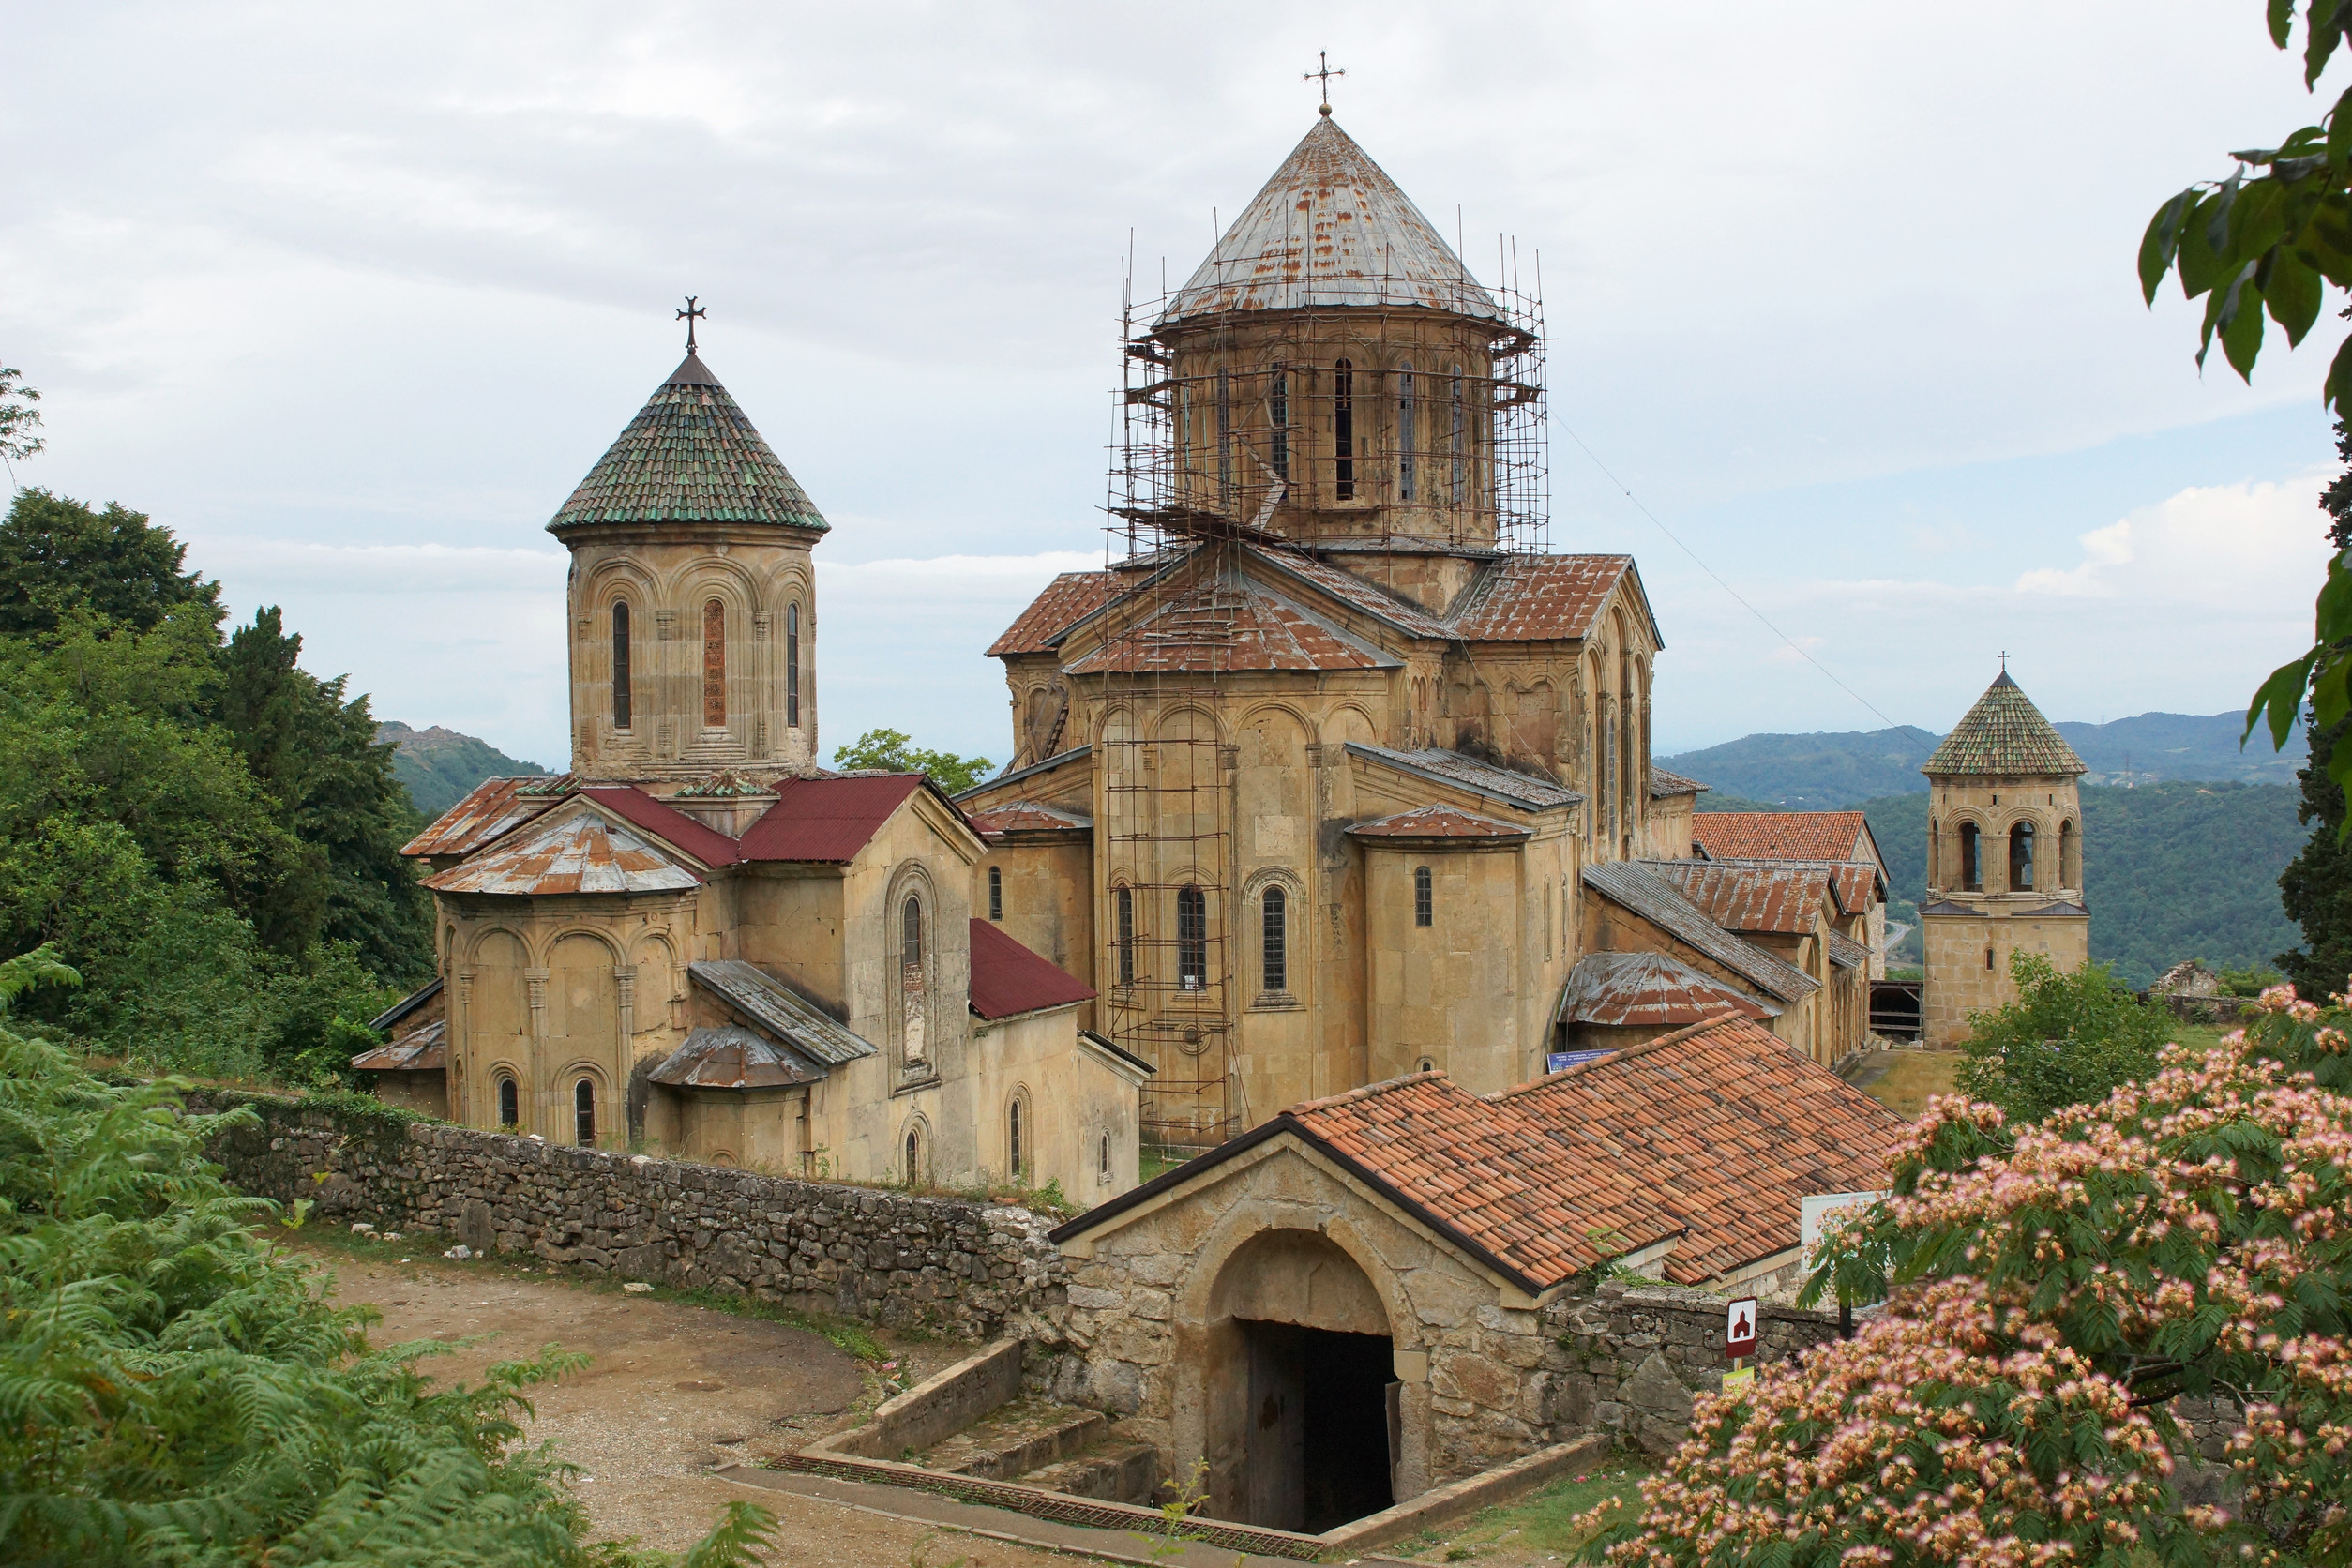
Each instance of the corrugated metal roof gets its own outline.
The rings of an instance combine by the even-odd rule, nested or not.
[[[1093,825],[1093,817],[1032,801],[1017,800],[968,811],[968,817],[975,831],[991,837],[1016,832],[1091,831]]]
[[[1920,769],[1928,776],[2078,776],[2088,771],[2075,752],[2004,670]]]
[[[909,797],[926,786],[921,773],[786,779],[778,787],[778,800],[742,835],[739,847],[746,861],[845,863],[852,860]]]
[[[1576,803],[1585,798],[1576,792],[1556,782],[1496,766],[1461,753],[1433,748],[1405,752],[1352,741],[1347,746],[1348,752],[1424,778],[1456,785],[1526,810],[1545,810]]]
[[[652,1081],[678,1087],[731,1090],[786,1087],[813,1082],[829,1075],[825,1065],[746,1028],[736,1025],[697,1028],[689,1033],[680,1046],[649,1073]]]
[[[1580,875],[1584,884],[1751,982],[1775,1002],[1791,1003],[1819,990],[1819,983],[1784,960],[1715,924],[1671,883],[1656,876],[1642,863],[1620,861],[1587,865]]]
[[[970,920],[970,1008],[978,1017],[991,1021],[1046,1008],[1068,1005],[1094,998],[1096,992],[985,919]]]
[[[1372,838],[1489,840],[1524,839],[1531,836],[1529,829],[1444,805],[1433,804],[1353,825],[1346,830],[1350,836]]]
[[[1748,1018],[1766,1018],[1778,1015],[1782,1008],[1717,981],[1665,955],[1640,952],[1591,953],[1579,959],[1564,984],[1557,1021],[1603,1026],[1670,1029],[1699,1022],[1733,1010]]]
[[[552,807],[561,798],[561,792],[535,789],[529,793],[520,793],[527,787],[569,781],[570,775],[562,775],[551,780],[546,775],[492,778],[484,781],[402,847],[401,855],[421,858],[467,854]]]
[[[755,1026],[829,1067],[877,1054],[877,1048],[755,966],[741,960],[701,960],[687,966],[691,980],[742,1014]]]
[[[1505,314],[1402,190],[1327,114],[1313,126],[1163,311],[1158,325],[1229,311],[1326,307],[1420,306],[1500,322]]]
[[[1394,668],[1401,661],[1304,607],[1237,573],[1218,573],[1157,604],[1138,625],[1116,632],[1065,668],[1068,673],[1230,672]]]
[[[554,534],[587,524],[725,521],[766,523],[823,532],[828,524],[736,402],[695,354],[691,353],[652,396],[547,525]]]
[[[436,1018],[406,1033],[386,1045],[354,1056],[350,1067],[363,1071],[432,1071],[446,1068],[446,1021]]]
[[[1800,869],[1823,876],[1838,911],[1847,915],[1865,914],[1880,899],[1885,879],[1876,862],[1848,860],[1830,861],[1773,858],[1760,859],[1711,856],[1698,864],[1711,864],[1726,867],[1765,870],[1787,868]]]
[[[1648,871],[1671,884],[1717,925],[1730,931],[1801,936],[1813,934],[1830,891],[1824,869],[1801,863],[1753,863],[1738,866],[1691,858],[1641,861]]]
[[[527,897],[654,893],[688,889],[702,883],[702,876],[673,860],[649,837],[614,825],[597,813],[581,807],[557,820],[535,822],[425,882],[424,886],[444,893]]]
[[[1515,641],[1573,640],[1587,637],[1612,592],[1634,572],[1631,555],[1510,555],[1492,563],[1451,623],[1451,635],[1466,641]],[[1632,609],[1644,619],[1655,645],[1664,646],[1645,597],[1636,590]]]

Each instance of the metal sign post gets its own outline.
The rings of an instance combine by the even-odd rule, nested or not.
[[[1759,1323],[1758,1303],[1755,1298],[1742,1298],[1730,1301],[1727,1310],[1725,1348],[1726,1359],[1731,1364],[1724,1377],[1722,1386],[1726,1393],[1744,1389],[1753,1383],[1755,1373],[1750,1361],[1757,1352]]]

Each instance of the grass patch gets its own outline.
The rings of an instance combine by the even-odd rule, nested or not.
[[[1915,1118],[1922,1113],[1932,1096],[1954,1092],[1954,1078],[1963,1055],[1958,1051],[1900,1050],[1888,1052],[1884,1067],[1858,1087],[1901,1116]]]
[[[1425,1530],[1385,1550],[1418,1561],[1464,1561],[1502,1550],[1567,1556],[1582,1549],[1597,1532],[1577,1526],[1576,1517],[1610,1499],[1637,1503],[1639,1483],[1651,1468],[1636,1455],[1617,1454],[1601,1456],[1590,1469],[1554,1482],[1516,1502],[1489,1508],[1434,1530]]]

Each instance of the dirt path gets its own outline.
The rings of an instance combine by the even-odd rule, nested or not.
[[[533,1440],[553,1440],[560,1455],[584,1469],[577,1485],[597,1533],[676,1552],[701,1536],[724,1502],[754,1495],[707,1473],[715,1459],[756,1460],[855,1422],[882,1392],[877,1373],[809,1330],[495,1263],[458,1263],[382,1243],[357,1256],[340,1246],[307,1249],[336,1275],[335,1300],[374,1304],[384,1318],[370,1337],[377,1344],[492,1336],[423,1364],[435,1379],[475,1381],[490,1363],[529,1357],[550,1342],[593,1357],[588,1368],[534,1392]],[[1072,1559],[875,1516],[822,1501],[778,1495],[758,1498],[780,1517],[779,1540],[771,1563],[842,1568],[916,1563],[943,1568],[964,1558],[972,1568],[1065,1568]],[[873,1337],[917,1380],[957,1360],[968,1348],[942,1343],[897,1343],[879,1332]]]

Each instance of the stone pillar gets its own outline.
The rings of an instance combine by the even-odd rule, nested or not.
[[[522,971],[526,981],[530,1034],[530,1067],[533,1099],[536,1110],[533,1125],[542,1128],[559,1123],[553,1119],[562,1108],[556,1105],[546,1064],[547,1031],[546,987],[550,972],[547,967],[530,967]]]

